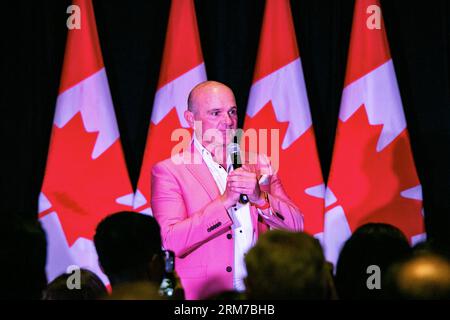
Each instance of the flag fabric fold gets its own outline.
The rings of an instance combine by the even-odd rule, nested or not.
[[[47,234],[48,249],[47,262],[47,276],[49,281],[65,272],[69,266],[74,265],[91,270],[98,274],[106,285],[110,282],[100,270],[93,240],[96,226],[105,217],[115,212],[132,209],[133,193],[127,170],[120,139],[106,73],[99,43],[95,18],[91,0],[76,0],[72,3],[80,8],[80,28],[68,30],[64,60],[44,178],[39,199],[39,219]]]
[[[327,185],[325,207],[324,245],[327,259],[336,264],[342,245],[356,228],[368,222],[388,223],[400,228],[412,244],[425,238],[424,231],[421,186],[417,175],[412,153],[401,99],[378,0],[356,0],[353,21],[344,87],[341,102],[330,173]]]
[[[252,152],[265,153],[269,156],[273,166],[281,180],[287,193],[304,214],[305,230],[321,240],[323,233],[323,214],[325,189],[317,151],[309,104],[290,6],[289,0],[267,0],[266,3],[254,76],[249,98],[244,125],[245,131],[252,129],[257,129],[258,146],[248,146],[250,141],[246,142],[245,148]],[[258,145],[267,143],[267,146]]]
[[[180,141],[172,141],[172,134],[175,129],[189,127],[183,115],[187,107],[187,100],[189,93],[194,86],[206,80],[206,73],[202,54],[194,4],[193,0],[173,0],[171,5],[163,55],[157,91],[155,96],[145,150],[134,200],[134,210],[151,215],[150,199],[151,191],[151,170],[154,164],[171,156],[171,151]]]

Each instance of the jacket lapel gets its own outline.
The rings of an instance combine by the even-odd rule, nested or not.
[[[195,178],[200,184],[207,193],[212,200],[216,199],[219,195],[219,190],[214,179],[209,171],[209,170],[201,155],[192,143],[191,146],[190,154],[187,159],[190,159],[191,161],[187,163],[185,163],[187,169]],[[199,160],[197,161],[192,161],[193,159]]]

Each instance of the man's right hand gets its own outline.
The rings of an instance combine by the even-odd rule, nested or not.
[[[240,197],[240,193],[237,193],[231,190],[230,185],[227,180],[227,183],[226,188],[224,192],[220,197],[220,201],[221,200],[225,208],[228,209],[233,206],[238,202]]]

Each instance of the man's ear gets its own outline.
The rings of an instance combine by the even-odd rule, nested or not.
[[[194,128],[194,116],[193,112],[192,112],[188,110],[187,109],[184,113],[184,117],[187,122],[191,128]]]

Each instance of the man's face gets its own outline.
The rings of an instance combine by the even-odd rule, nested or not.
[[[237,126],[237,107],[234,95],[230,89],[222,84],[215,86],[210,86],[199,90],[194,99],[194,107],[192,111],[186,111],[192,114],[187,117],[196,121],[193,125],[197,139],[205,146],[213,144],[217,147],[222,147],[232,142]]]

